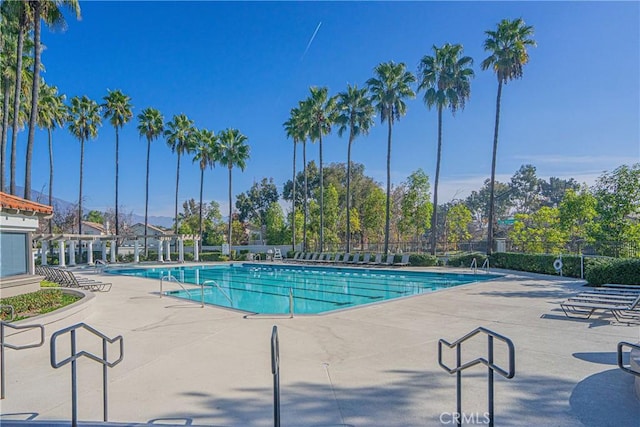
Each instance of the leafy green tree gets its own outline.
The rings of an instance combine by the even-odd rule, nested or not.
[[[284,185],[282,195],[284,199],[288,201],[292,200],[292,197],[295,197],[297,204],[304,204],[304,200],[310,198],[312,194],[317,193],[319,188],[319,170],[314,161],[312,159],[308,164],[303,172],[299,172],[296,178],[295,194],[293,191],[293,186],[292,181],[288,180]],[[303,207],[303,216],[304,214],[304,205]],[[306,187],[307,192],[304,191]],[[307,184],[305,185],[305,179]]]
[[[490,215],[490,200],[491,184],[490,179],[486,179],[483,186],[479,191],[473,190],[464,202],[470,209],[475,220],[484,223],[488,224]],[[508,213],[511,207],[511,200],[509,196],[511,190],[507,184],[495,180],[494,187],[496,197],[494,197],[494,218],[498,218],[505,217]]]
[[[319,159],[320,181],[320,195],[319,193],[320,206],[319,250],[322,251],[324,247],[324,207],[323,162],[323,136],[329,134],[337,116],[336,103],[335,97],[329,97],[328,92],[328,88],[324,87],[320,88],[314,86],[310,88],[310,95],[304,103],[303,111],[308,123],[309,136],[312,142],[319,141]]]
[[[495,185],[495,175],[501,100],[502,86],[512,80],[521,78],[523,74],[523,69],[530,59],[526,48],[536,46],[536,42],[532,38],[534,30],[532,26],[528,26],[519,18],[511,21],[504,19],[497,26],[496,31],[485,31],[487,38],[484,42],[484,49],[491,54],[480,63],[483,70],[492,69],[496,74],[498,81],[498,87],[496,103],[496,116],[495,120],[490,188],[490,205],[488,228],[487,253],[491,254],[493,249],[493,233]]]
[[[564,251],[567,241],[567,234],[560,225],[560,217],[558,208],[551,208],[545,206],[530,214],[520,213],[515,215],[515,221],[512,229],[509,233],[509,237],[512,241],[514,245],[518,246],[523,252],[532,253],[556,253]]]
[[[425,233],[429,226],[429,222],[433,214],[433,205],[429,202],[430,194],[430,185],[428,177],[421,168],[411,174],[404,183],[404,193],[399,205],[402,213],[399,225],[400,231],[409,230],[413,236],[414,241],[419,241],[421,236]]]
[[[85,96],[79,97],[77,96],[71,99],[71,104],[69,107],[69,114],[68,118],[69,122],[68,128],[72,135],[76,137],[80,142],[81,151],[80,152],[80,172],[79,187],[78,210],[78,232],[82,235],[82,223],[83,179],[84,145],[86,141],[97,137],[98,128],[101,124],[101,107],[94,101]]]
[[[281,206],[276,201],[270,204],[265,213],[265,221],[266,239],[268,244],[274,245],[285,244],[287,235],[286,230],[285,217]]]
[[[261,227],[265,225],[267,212],[273,203],[276,203],[279,199],[277,188],[272,178],[263,178],[258,184],[256,181],[246,193],[241,193],[237,196],[236,205],[239,215],[239,220],[243,222],[248,220]]]
[[[194,151],[196,153],[192,162],[198,162],[201,171],[200,178],[199,222],[198,233],[202,245],[203,239],[203,227],[202,223],[203,219],[203,198],[204,176],[204,171],[209,167],[214,167],[220,156],[220,148],[214,132],[206,129],[200,129],[195,132],[194,136],[196,144]]]
[[[372,101],[380,115],[381,123],[388,122],[387,155],[387,180],[384,252],[388,252],[389,243],[390,223],[391,176],[391,152],[392,130],[393,124],[406,114],[406,108],[405,99],[414,98],[415,94],[411,87],[416,80],[415,76],[406,70],[406,65],[402,63],[396,64],[392,61],[382,63],[375,67],[374,72],[375,76],[367,81]]]
[[[31,103],[26,154],[25,183],[24,190],[26,199],[31,199],[31,168],[33,148],[38,115],[38,106],[41,60],[41,19],[45,20],[45,24],[52,27],[63,28],[66,26],[64,15],[59,7],[63,5],[72,12],[75,13],[77,19],[80,19],[80,7],[77,0],[33,0],[28,2],[24,2],[30,10],[28,12],[33,18],[32,22],[33,26],[34,53],[31,94]]]
[[[52,131],[57,127],[63,127],[67,117],[67,108],[65,104],[66,95],[60,94],[59,96],[57,87],[53,86],[49,86],[44,83],[40,86],[39,106],[38,111],[38,124],[42,129],[47,129],[48,135],[49,163],[49,180],[48,205],[53,206],[53,184],[54,172],[53,149]],[[49,220],[49,234],[53,233],[53,225],[51,217]]]
[[[469,231],[469,226],[472,221],[472,216],[470,211],[464,203],[456,203],[448,209],[446,216],[446,226],[447,242],[453,244],[453,249],[457,251],[457,246],[461,241],[470,240],[472,236]]]
[[[364,200],[363,206],[361,212],[361,224],[363,239],[365,241],[370,241],[372,240],[378,242],[382,240],[385,232],[385,223],[384,221],[386,198],[384,191],[380,187],[375,187],[369,192]]]
[[[180,225],[179,232],[182,234],[189,234],[194,235],[199,232],[200,224],[200,213],[202,210],[203,244],[212,245],[219,245],[223,243],[224,224],[220,211],[220,207],[218,203],[213,201],[208,204],[203,204],[202,209],[200,208],[199,203],[196,203],[195,199],[189,199],[182,204],[183,210],[180,214]]]
[[[559,211],[560,225],[567,233],[572,247],[576,247],[579,242],[592,241],[589,237],[589,233],[593,228],[594,224],[593,221],[597,214],[596,210],[597,200],[585,187],[581,191],[577,192],[572,189],[567,190],[564,196],[558,207]]]
[[[173,152],[177,153],[176,185],[175,200],[175,224],[174,229],[176,234],[178,234],[179,221],[178,220],[178,193],[179,187],[180,161],[182,154],[188,154],[193,152],[195,145],[194,135],[195,131],[194,122],[185,115],[181,114],[173,116],[173,120],[167,123],[167,127],[164,133],[167,143]]]
[[[244,224],[238,220],[237,215],[230,221],[232,234],[231,237],[228,237],[228,243],[232,241],[240,245],[245,245],[249,243],[248,235],[245,228]]]
[[[94,222],[94,223],[103,224],[105,220],[104,213],[101,212],[96,210],[92,210],[85,216],[85,221]]]
[[[130,121],[133,116],[131,101],[130,97],[118,89],[113,91],[108,91],[108,95],[103,98],[104,102],[103,106],[103,117],[109,120],[110,124],[114,127],[116,136],[115,149],[115,233],[119,236],[119,157],[119,131],[124,125]],[[115,249],[117,257],[118,254],[118,244]]]
[[[145,257],[148,257],[147,234],[148,236],[148,212],[149,190],[149,182],[150,154],[151,142],[163,134],[164,130],[164,119],[162,115],[157,109],[150,107],[146,108],[137,116],[138,124],[137,128],[140,136],[145,136],[147,140],[146,169],[145,194],[145,218],[144,222],[145,230],[145,240],[144,244],[145,248]]]
[[[367,135],[374,122],[373,118],[375,111],[368,93],[367,89],[360,89],[356,86],[348,85],[346,91],[338,94],[337,109],[339,113],[335,122],[339,125],[338,133],[341,137],[347,129],[349,133],[347,158],[346,213],[346,252],[350,252],[351,226],[351,150],[352,144],[356,137],[360,135]]]
[[[593,230],[592,235],[607,254],[615,256],[627,256],[631,254],[630,245],[640,245],[640,162],[630,166],[623,165],[610,172],[605,173],[598,178],[593,190],[597,202],[596,207],[598,227]]]
[[[425,55],[422,59],[419,66],[419,82],[418,91],[425,90],[423,101],[429,109],[435,106],[438,112],[438,136],[436,166],[433,200],[434,207],[431,226],[431,254],[435,256],[437,239],[437,216],[439,176],[441,163],[442,141],[442,112],[444,108],[449,108],[454,116],[457,110],[463,110],[466,103],[470,96],[470,80],[475,76],[471,67],[473,63],[472,57],[462,55],[463,47],[459,44],[452,45],[447,43],[440,48],[433,46],[434,56]]]
[[[509,195],[512,205],[518,213],[531,213],[539,209],[542,204],[543,199],[541,189],[541,180],[537,177],[535,166],[528,164],[521,166],[519,170],[512,176],[509,185],[510,191]]]
[[[326,189],[326,199],[324,205],[325,232],[325,242],[335,248],[339,244],[340,240],[339,238],[340,230],[339,216],[340,210],[339,211],[338,192],[334,185],[329,184]]]
[[[540,181],[540,189],[542,194],[543,202],[542,202],[545,206],[558,207],[563,200],[567,191],[571,190],[575,192],[580,191],[580,185],[572,178],[567,180],[565,179],[554,177],[550,177],[549,181],[542,179]]]
[[[229,184],[229,210],[228,243],[231,247],[232,239],[232,171],[233,167],[238,167],[243,171],[246,166],[246,162],[249,158],[250,154],[250,148],[246,143],[248,138],[236,129],[231,128],[219,132],[220,155],[219,162],[228,168]]]

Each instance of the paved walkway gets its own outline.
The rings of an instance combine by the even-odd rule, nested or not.
[[[640,402],[633,394],[633,377],[616,368],[616,346],[619,341],[639,341],[640,327],[610,323],[611,316],[586,320],[567,320],[557,304],[580,289],[582,282],[545,276],[508,274],[502,278],[424,295],[320,316],[243,318],[242,313],[158,296],[158,281],[124,276],[104,277],[114,285],[110,293],[96,293],[82,320],[110,336],[123,335],[125,348],[124,362],[109,371],[109,419],[114,422],[212,426],[273,426],[270,339],[272,325],[278,325],[280,341],[282,426],[432,426],[453,425],[450,413],[455,411],[455,379],[437,365],[437,339],[454,340],[481,325],[513,339],[516,347],[516,376],[510,381],[496,375],[496,426],[639,426]],[[43,425],[55,425],[52,420],[70,420],[70,368],[51,369],[48,340],[43,348],[20,351],[7,350],[7,398],[2,401],[2,424],[31,418]],[[98,420],[102,418],[101,367],[85,358],[78,362],[80,420]],[[482,426],[486,409],[486,370],[478,365],[463,379],[463,412]],[[462,354],[468,360],[485,353],[485,342],[472,344]],[[47,335],[78,321],[77,315],[47,326]],[[89,337],[80,334],[80,345],[101,352]],[[498,346],[496,360],[504,365],[504,348]],[[61,358],[69,344],[60,343]]]

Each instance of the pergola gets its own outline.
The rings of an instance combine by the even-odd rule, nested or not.
[[[125,238],[134,242],[134,262],[139,264],[140,240],[146,239],[158,241],[158,262],[171,261],[170,252],[170,245],[173,240],[176,240],[178,245],[178,262],[184,262],[184,240],[190,240],[196,242],[200,240],[199,236],[195,235],[172,234],[162,235],[136,235],[132,236],[104,235],[70,234],[40,234],[33,237],[33,241],[40,241],[42,245],[40,252],[41,265],[47,265],[47,259],[46,255],[48,247],[53,242],[58,242],[59,249],[58,254],[58,265],[63,267],[66,266],[65,252],[68,244],[69,266],[76,266],[75,252],[76,244],[80,242],[85,241],[87,245],[87,261],[89,265],[94,265],[93,254],[93,243],[97,241],[106,242],[111,242],[110,249],[110,263],[116,263],[115,245],[118,238]],[[107,263],[107,250],[106,245],[102,244],[102,261]],[[194,261],[199,261],[198,244],[194,244]],[[166,256],[163,256],[163,247],[166,254]]]

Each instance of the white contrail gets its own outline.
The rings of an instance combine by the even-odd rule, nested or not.
[[[301,57],[300,61],[302,61],[303,60],[313,41],[319,30],[322,23],[321,21],[320,21],[315,30],[309,41],[303,54]]]

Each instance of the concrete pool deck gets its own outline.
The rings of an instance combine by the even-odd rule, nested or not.
[[[639,342],[640,326],[611,323],[612,316],[595,316],[589,320],[566,319],[558,304],[581,288],[583,281],[507,271],[503,278],[320,316],[244,318],[243,313],[166,297],[158,298],[159,281],[142,278],[94,274],[114,285],[109,293],[95,293],[90,308],[82,311],[81,320],[109,336],[123,335],[125,352],[124,361],[109,371],[109,420],[120,426],[141,423],[205,426],[273,426],[270,338],[273,325],[278,325],[280,345],[281,418],[283,426],[432,426],[453,425],[451,414],[456,409],[455,378],[437,366],[437,339],[453,341],[481,325],[513,340],[516,350],[516,375],[511,381],[495,375],[496,426],[637,426],[640,419],[640,401],[634,396],[634,378],[616,367],[616,346],[619,341]],[[70,366],[54,370],[49,361],[49,340],[52,333],[79,321],[76,314],[47,326],[45,347],[20,351],[6,350],[7,396],[1,403],[1,425],[26,425],[12,420],[32,419],[35,425],[70,425]],[[86,422],[102,420],[102,366],[85,359],[78,360],[79,419]],[[463,412],[482,426],[486,404],[486,369],[478,365],[463,374]],[[485,354],[486,340],[477,340],[463,350],[465,361]],[[84,335],[79,335],[79,344],[100,354],[99,344]],[[496,361],[504,366],[505,347],[496,345]],[[60,357],[65,357],[68,344],[60,343]],[[33,340],[24,333],[15,340]],[[447,361],[453,361],[453,354],[444,354]],[[164,283],[168,290],[178,285]]]

